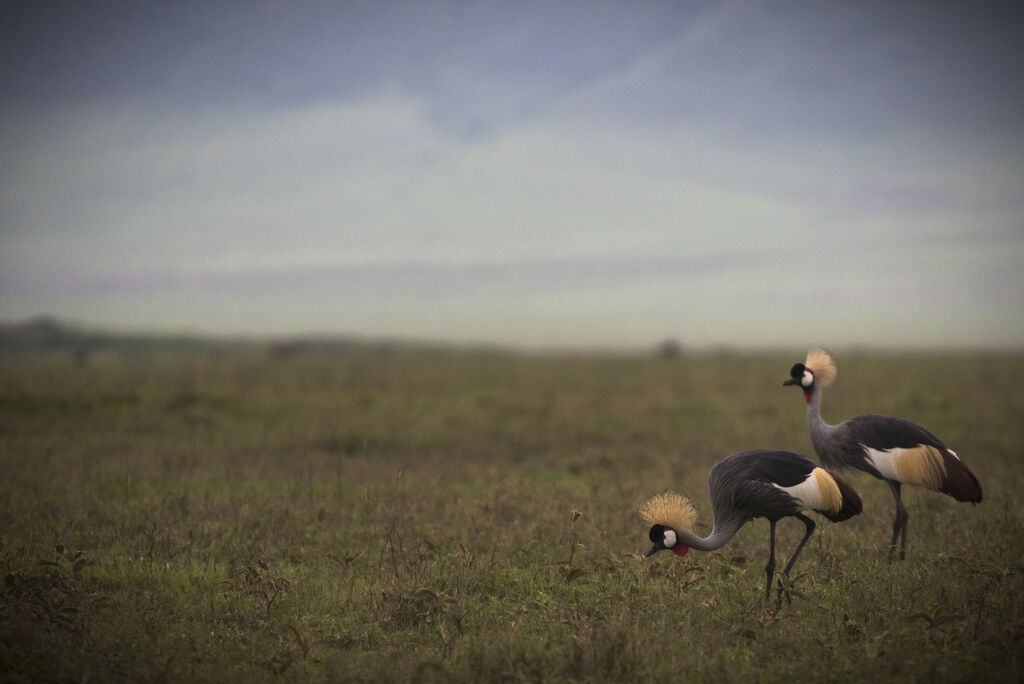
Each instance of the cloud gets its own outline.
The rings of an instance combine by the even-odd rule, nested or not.
[[[7,193],[6,201],[22,219],[9,225],[5,240],[11,248],[31,249],[39,230],[56,238],[42,244],[41,255],[55,255],[55,240],[66,245],[60,258],[74,265],[83,240],[97,245],[100,255],[132,254],[140,268],[186,263],[223,263],[239,250],[255,262],[340,260],[421,258],[425,255],[485,259],[501,246],[508,257],[616,251],[638,237],[691,238],[689,247],[700,248],[700,229],[712,220],[741,229],[771,204],[770,198],[740,202],[726,188],[709,185],[666,153],[662,140],[622,131],[532,124],[472,145],[447,137],[424,118],[416,100],[388,96],[364,101],[267,112],[220,112],[126,117],[117,110],[86,112],[48,130],[50,136],[25,136],[19,185]],[[7,253],[12,269],[31,255]],[[120,268],[128,263],[109,263],[95,264]]]
[[[597,322],[636,319],[643,311],[653,322],[629,324],[633,338],[685,327],[706,343],[740,334],[729,321],[769,319],[792,327],[793,312],[820,310],[826,316],[891,309],[893,292],[929,297],[991,299],[986,288],[1019,292],[1021,278],[1004,266],[995,281],[974,279],[947,255],[958,245],[974,253],[972,267],[992,270],[1021,240],[1013,231],[1017,202],[999,168],[982,158],[941,165],[942,152],[878,144],[852,148],[807,136],[756,143],[723,139],[705,127],[652,126],[640,129],[587,119],[584,108],[572,107],[471,142],[436,127],[420,100],[388,92],[368,99],[266,110],[154,111],[92,108],[45,127],[46,135],[27,136],[18,153],[21,185],[4,198],[19,220],[3,236],[4,299],[35,303],[68,297],[80,311],[91,294],[93,315],[141,315],[142,301],[163,303],[173,321],[226,321],[202,310],[249,312],[234,322],[234,330],[300,325],[306,329],[358,321],[355,329],[391,334],[444,330],[464,337],[502,335],[503,321],[519,320],[517,338],[537,344],[569,319],[590,337],[621,340],[622,331]],[[996,251],[978,251],[985,234]],[[985,210],[978,197],[1003,201]],[[314,302],[337,316],[317,315]],[[484,315],[500,309],[509,317]]]
[[[70,312],[98,321],[268,331],[297,328],[555,343],[572,339],[635,344],[678,331],[697,341],[821,339],[823,328],[852,341],[1024,340],[1021,324],[1005,322],[1022,309],[1022,142],[1007,126],[1021,104],[1011,94],[965,102],[959,97],[986,94],[970,84],[970,70],[1012,53],[998,38],[990,54],[974,46],[947,58],[919,33],[897,42],[909,14],[871,7],[821,13],[790,5],[731,3],[688,14],[656,2],[638,13],[610,4],[579,17],[570,11],[472,11],[455,21],[438,10],[374,11],[368,4],[347,17],[375,31],[339,42],[338,26],[282,17],[263,54],[235,54],[222,69],[217,56],[260,34],[260,16],[217,16],[209,29],[218,40],[165,43],[167,61],[96,77],[117,46],[85,60],[100,94],[59,103],[18,97],[0,107],[0,315]],[[942,37],[948,29],[927,19],[927,30]],[[392,56],[381,45],[402,36]]]

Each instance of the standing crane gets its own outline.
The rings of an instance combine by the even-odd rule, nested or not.
[[[805,534],[782,572],[787,577],[802,549],[816,528],[815,521],[803,514],[804,510],[813,510],[836,522],[843,521],[861,512],[861,501],[857,493],[840,477],[818,466],[810,460],[792,452],[769,450],[750,450],[729,456],[717,463],[708,474],[707,485],[713,512],[713,531],[703,539],[692,531],[697,513],[687,499],[673,492],[653,496],[640,509],[641,516],[651,524],[649,536],[654,546],[646,553],[647,558],[660,550],[670,550],[678,556],[684,556],[690,548],[706,551],[715,550],[726,544],[745,523],[757,517],[767,518],[770,525],[770,554],[765,570],[766,578],[765,600],[769,600],[775,569],[775,524],[784,517],[795,517],[805,524]],[[783,591],[780,582],[778,597],[780,605]]]
[[[898,538],[900,538],[900,560],[905,558],[908,514],[901,500],[902,484],[916,485],[949,495],[959,501],[981,502],[982,490],[977,478],[952,450],[926,429],[900,418],[872,414],[855,416],[837,425],[827,425],[821,415],[822,389],[832,383],[837,375],[835,360],[825,351],[817,348],[809,352],[804,363],[795,363],[790,372],[791,377],[782,384],[799,386],[803,391],[807,406],[807,423],[814,449],[827,468],[861,470],[887,482],[895,499],[896,507],[889,557],[891,563]]]

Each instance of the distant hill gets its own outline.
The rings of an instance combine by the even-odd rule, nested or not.
[[[257,338],[225,337],[179,334],[122,333],[91,329],[49,316],[41,316],[18,322],[0,322],[0,357],[43,355],[67,355],[82,363],[95,354],[113,354],[121,356],[152,355],[267,355],[278,360],[308,355],[331,356],[366,354],[383,355],[407,352],[442,354],[466,350],[458,347],[402,341],[368,340],[339,336],[302,336]],[[482,349],[474,351],[496,351]]]
[[[96,352],[109,351],[127,354],[166,352],[180,353],[187,352],[206,352],[225,346],[225,341],[186,335],[156,335],[112,333],[88,329],[53,317],[41,316],[20,322],[0,322],[0,354],[9,355],[48,353],[68,353],[81,360]],[[239,341],[231,344],[241,347]]]
[[[77,327],[61,322],[56,318],[42,316],[22,322],[0,322],[0,344],[4,347],[37,346],[46,346],[61,345],[72,339],[80,338],[83,334]]]

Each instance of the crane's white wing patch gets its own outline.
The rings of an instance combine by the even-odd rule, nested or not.
[[[862,444],[862,447],[867,455],[867,459],[876,470],[885,478],[902,482],[903,480],[899,475],[896,466],[897,459],[902,455],[903,449],[897,447],[889,450],[880,450],[867,447]]]
[[[883,477],[903,483],[922,486],[936,491],[940,490],[943,480],[946,476],[946,470],[941,453],[935,447],[923,445],[907,448],[896,447],[886,450],[873,449],[862,444],[868,460]]]
[[[842,506],[842,497],[838,487],[832,477],[823,468],[814,468],[805,480],[793,486],[786,487],[775,484],[776,487],[786,492],[795,499],[805,508],[833,513],[839,511]]]

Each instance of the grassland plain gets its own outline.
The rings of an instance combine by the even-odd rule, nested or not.
[[[718,553],[638,558],[649,542],[636,508],[649,494],[672,487],[695,500],[702,534],[712,523],[703,479],[712,464],[730,453],[753,447],[784,448],[811,455],[800,394],[780,385],[803,349],[787,354],[692,354],[676,359],[392,351],[388,353],[310,354],[275,360],[260,354],[94,355],[82,364],[60,356],[21,355],[0,361],[0,596],[0,679],[7,681],[850,681],[1021,681],[1024,650],[1024,465],[1024,354],[839,354],[840,375],[823,408],[831,422],[867,410],[901,415],[930,427],[974,467],[985,487],[985,502],[975,507],[915,489],[905,494],[910,516],[908,560],[890,566],[886,560],[893,505],[885,484],[855,473],[849,479],[864,497],[864,515],[836,525],[823,520],[793,573],[793,601],[776,610],[762,600],[768,524],[756,520]],[[803,527],[780,523],[781,553],[790,554]]]

